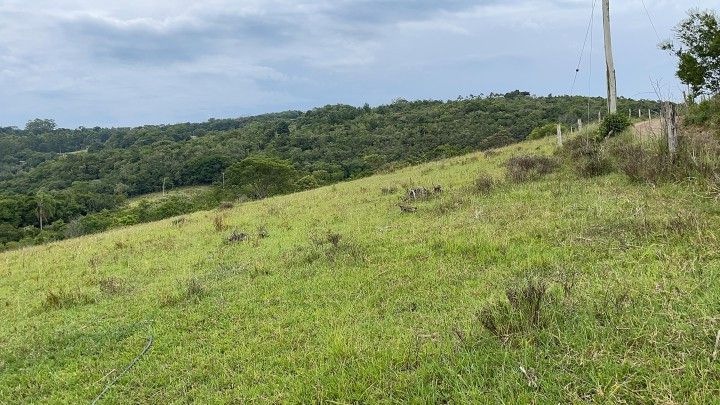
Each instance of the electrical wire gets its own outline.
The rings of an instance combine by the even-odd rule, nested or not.
[[[655,24],[651,15],[646,5],[645,0],[641,0],[644,9],[649,21],[658,40],[658,42],[662,42],[662,39],[661,39]]]
[[[598,0],[592,0],[592,7],[590,21],[589,21],[585,36],[577,65],[569,94],[572,94],[575,88],[577,80],[580,70],[588,41],[588,38],[592,36],[592,30],[594,17],[595,5]]]

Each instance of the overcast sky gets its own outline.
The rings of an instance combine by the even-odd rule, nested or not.
[[[399,97],[410,99],[449,99],[464,95],[524,89],[539,95],[569,93],[591,12],[590,0],[203,0],[0,0],[0,126],[21,125],[34,117],[54,118],[61,127],[119,126],[196,121],[294,109],[304,110],[327,104],[383,104]],[[652,82],[661,82],[664,93],[681,94],[681,88],[674,76],[675,60],[656,48],[660,39],[671,38],[671,30],[692,7],[720,9],[720,0],[644,0],[657,30],[657,35],[640,0],[611,0],[619,92],[622,96],[655,98]],[[594,34],[573,93],[602,95],[605,89],[600,6],[596,6]],[[588,61],[592,47],[592,75]]]

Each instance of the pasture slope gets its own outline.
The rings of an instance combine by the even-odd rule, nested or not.
[[[71,240],[0,254],[0,403],[89,403],[140,353],[151,335],[154,345],[109,390],[100,403],[218,403],[223,402],[324,403],[565,403],[570,402],[631,403],[713,403],[720,399],[720,361],[716,339],[720,325],[720,204],[692,181],[653,186],[632,183],[620,173],[582,180],[563,167],[539,179],[516,183],[505,178],[505,163],[514,155],[554,153],[554,139],[545,139],[414,167],[338,185]],[[422,200],[402,202],[410,212],[402,212],[398,206],[409,187],[443,188]]]

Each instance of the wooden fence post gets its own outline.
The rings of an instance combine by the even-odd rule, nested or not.
[[[562,147],[563,145],[563,137],[561,124],[557,124],[557,138],[558,146]]]
[[[663,105],[664,118],[666,126],[666,130],[665,131],[667,136],[668,148],[669,153],[674,157],[676,155],[678,146],[677,127],[677,121],[676,106],[671,102],[665,102]]]

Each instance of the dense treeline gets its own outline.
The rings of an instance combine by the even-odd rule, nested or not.
[[[237,119],[210,120],[204,123],[149,126],[134,128],[98,128],[58,129],[52,120],[36,120],[29,122],[25,129],[0,128],[0,245],[11,247],[100,231],[111,227],[158,219],[212,206],[221,200],[240,197],[261,198],[360,177],[401,166],[501,146],[524,139],[537,127],[560,121],[567,126],[605,109],[604,99],[563,96],[536,97],[524,92],[516,91],[502,95],[462,98],[452,101],[398,101],[374,108],[332,105],[305,112],[292,111]],[[168,198],[131,207],[123,206],[126,198],[171,188],[196,185],[216,185],[212,191],[193,199]],[[655,101],[621,99],[620,111],[657,109]]]

